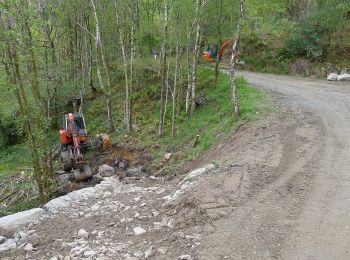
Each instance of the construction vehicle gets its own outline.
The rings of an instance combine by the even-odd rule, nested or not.
[[[225,50],[228,46],[232,47],[233,41],[231,40],[225,40],[220,46],[219,48],[218,45],[210,45],[207,50],[208,51],[203,52],[203,59],[208,62],[215,62],[218,57],[220,62],[221,61],[223,56],[224,56]],[[236,56],[237,57],[241,56],[240,55],[239,51],[237,51]]]
[[[83,151],[86,151],[87,148],[92,146],[104,149],[110,144],[108,135],[104,134],[98,135],[96,140],[89,140],[84,117],[83,113],[70,113],[64,115],[62,128],[60,131],[60,139],[61,143],[60,148],[60,158],[63,170],[69,172],[73,170],[73,174],[74,180],[79,181],[90,178],[92,176],[92,172],[89,166],[86,162],[83,155]]]

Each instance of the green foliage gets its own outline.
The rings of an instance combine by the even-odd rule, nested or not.
[[[311,28],[305,28],[293,33],[291,37],[286,41],[284,49],[281,51],[281,55],[285,56],[288,59],[293,59],[299,57],[305,57],[309,58],[313,60],[320,60],[323,56],[325,52],[324,48],[322,46],[322,35],[315,31]]]

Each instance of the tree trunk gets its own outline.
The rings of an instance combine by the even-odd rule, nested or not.
[[[244,12],[244,0],[240,0],[240,15],[237,24],[237,28],[236,35],[232,37],[236,39],[235,40],[232,47],[232,52],[230,64],[230,74],[231,94],[231,100],[234,117],[237,118],[239,117],[239,107],[237,93],[237,88],[235,70],[235,62],[237,50],[237,48],[240,36],[241,30],[241,23],[243,18]]]
[[[161,89],[161,98],[160,113],[160,117],[159,130],[158,132],[159,136],[163,136],[164,132],[164,123],[165,101],[166,97],[165,97],[167,85],[166,79],[167,71],[167,47],[168,27],[168,4],[167,0],[164,0],[164,29],[163,50],[163,64],[162,69],[163,69],[162,73],[162,77],[163,83]]]
[[[175,134],[175,120],[176,108],[177,88],[177,79],[179,63],[179,51],[180,45],[179,41],[180,41],[179,22],[179,11],[177,7],[176,20],[176,55],[174,79],[173,94],[172,113],[172,138],[174,138]]]
[[[220,4],[219,9],[217,14],[218,18],[218,23],[217,30],[219,42],[219,49],[222,42],[222,32],[221,28],[223,15],[223,0],[220,0]],[[219,66],[220,60],[221,58],[219,53],[218,53],[216,58],[215,67],[215,79],[214,83],[216,87],[217,86],[217,82],[219,73]]]
[[[200,39],[201,21],[200,14],[201,0],[197,0],[196,3],[196,18],[197,22],[196,29],[196,37],[194,49],[193,54],[192,66],[191,81],[191,105],[190,116],[192,116],[195,110],[196,106],[196,99],[195,101],[196,95],[196,75],[197,71],[198,57],[200,45]]]
[[[132,130],[132,116],[131,112],[132,102],[132,91],[134,87],[135,89],[135,83],[136,75],[135,70],[136,48],[136,38],[137,14],[137,9],[138,1],[136,0],[132,0],[132,19],[131,36],[130,48],[131,46],[130,55],[130,84],[128,96],[129,96],[126,105],[128,116],[127,129],[130,133]]]
[[[95,41],[96,55],[96,67],[97,73],[101,88],[104,94],[106,99],[107,111],[107,117],[110,128],[110,132],[115,132],[116,130],[112,114],[112,105],[111,101],[110,84],[109,74],[108,69],[104,55],[100,32],[99,21],[97,13],[96,4],[95,6],[94,0],[90,0],[93,9],[94,19],[95,17],[96,31]],[[103,81],[103,80],[99,63],[99,58],[101,58],[101,59],[106,77],[107,84],[106,87]]]
[[[130,104],[130,96],[129,89],[128,74],[127,61],[125,47],[124,43],[123,34],[121,28],[120,18],[118,6],[118,1],[116,0],[114,1],[115,7],[115,12],[117,29],[119,40],[119,42],[121,47],[123,62],[124,69],[125,87],[125,116],[124,114],[126,124],[127,132],[130,133],[131,131],[131,120],[130,113],[131,115]]]

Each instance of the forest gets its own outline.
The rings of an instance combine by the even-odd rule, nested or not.
[[[0,179],[5,179],[22,172],[31,178],[32,186],[26,188],[39,197],[35,203],[43,204],[51,198],[54,188],[53,175],[58,163],[53,159],[52,151],[59,143],[59,132],[63,115],[74,110],[85,113],[88,130],[92,133],[109,133],[113,142],[149,149],[156,159],[162,157],[166,152],[181,151],[182,156],[168,169],[170,175],[182,161],[189,161],[211,146],[219,137],[228,133],[242,122],[252,120],[274,109],[263,92],[248,85],[242,77],[237,76],[236,69],[319,78],[323,78],[330,72],[350,69],[350,4],[348,0],[178,0],[1,0],[0,5]],[[229,42],[222,54],[208,61],[203,58],[203,53],[219,46],[225,41]],[[7,197],[8,193],[0,191],[0,202]],[[201,136],[199,144],[192,145],[197,136]],[[31,207],[31,202],[22,207]],[[22,208],[21,204],[14,211]]]

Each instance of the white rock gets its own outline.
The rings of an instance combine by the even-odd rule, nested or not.
[[[19,231],[19,232],[14,234],[14,240],[16,241],[17,245],[19,245],[27,242],[27,237],[28,237],[27,233],[23,232],[24,231]]]
[[[176,220],[173,218],[172,218],[168,221],[167,226],[172,229],[175,228],[176,224]]]
[[[19,229],[25,226],[34,221],[39,219],[45,212],[43,209],[39,208],[36,208],[24,211],[11,215],[0,218],[0,233],[3,234],[12,234]]]
[[[191,255],[182,255],[177,258],[180,260],[191,260],[192,259]]]
[[[328,81],[336,81],[337,79],[337,75],[338,77],[337,73],[330,73],[327,78]]]
[[[27,243],[24,248],[25,251],[30,252],[33,250],[33,245],[31,243]]]
[[[28,230],[27,233],[28,236],[30,236],[36,232],[36,230]]]
[[[155,218],[156,217],[160,214],[158,211],[154,210],[153,212],[152,210],[152,214]]]
[[[79,229],[78,234],[79,237],[84,238],[88,238],[89,234],[88,232],[83,229]]]
[[[91,209],[91,210],[96,211],[98,211],[100,208],[100,206],[96,204],[92,206]]]
[[[338,75],[337,78],[338,81],[350,81],[350,74],[345,73],[347,74]]]
[[[113,194],[109,191],[105,191],[107,192],[104,192],[104,197],[108,197],[112,195]]]
[[[84,254],[85,257],[91,257],[97,254],[97,252],[93,250],[87,250],[89,251],[85,251]]]
[[[137,211],[134,216],[136,218],[138,218],[140,215]]]
[[[168,248],[164,247],[161,247],[157,249],[158,252],[164,255],[168,252]]]
[[[146,250],[144,254],[146,259],[147,259],[153,255],[153,246],[150,247]]]
[[[7,239],[4,243],[0,244],[0,252],[1,252],[14,248],[16,248],[16,243],[14,239]]]
[[[165,159],[165,160],[169,161],[171,159],[172,155],[172,153],[166,153],[164,157]]]
[[[139,236],[145,234],[146,232],[146,230],[140,227],[136,227],[132,229],[134,230],[133,231],[135,236]]]
[[[169,195],[162,198],[166,200],[168,200],[163,204],[165,205],[175,200],[191,188],[198,179],[203,175],[216,167],[215,166],[214,164],[210,164],[203,167],[195,170],[191,172],[178,184],[179,188],[180,189],[177,189],[173,195]]]

